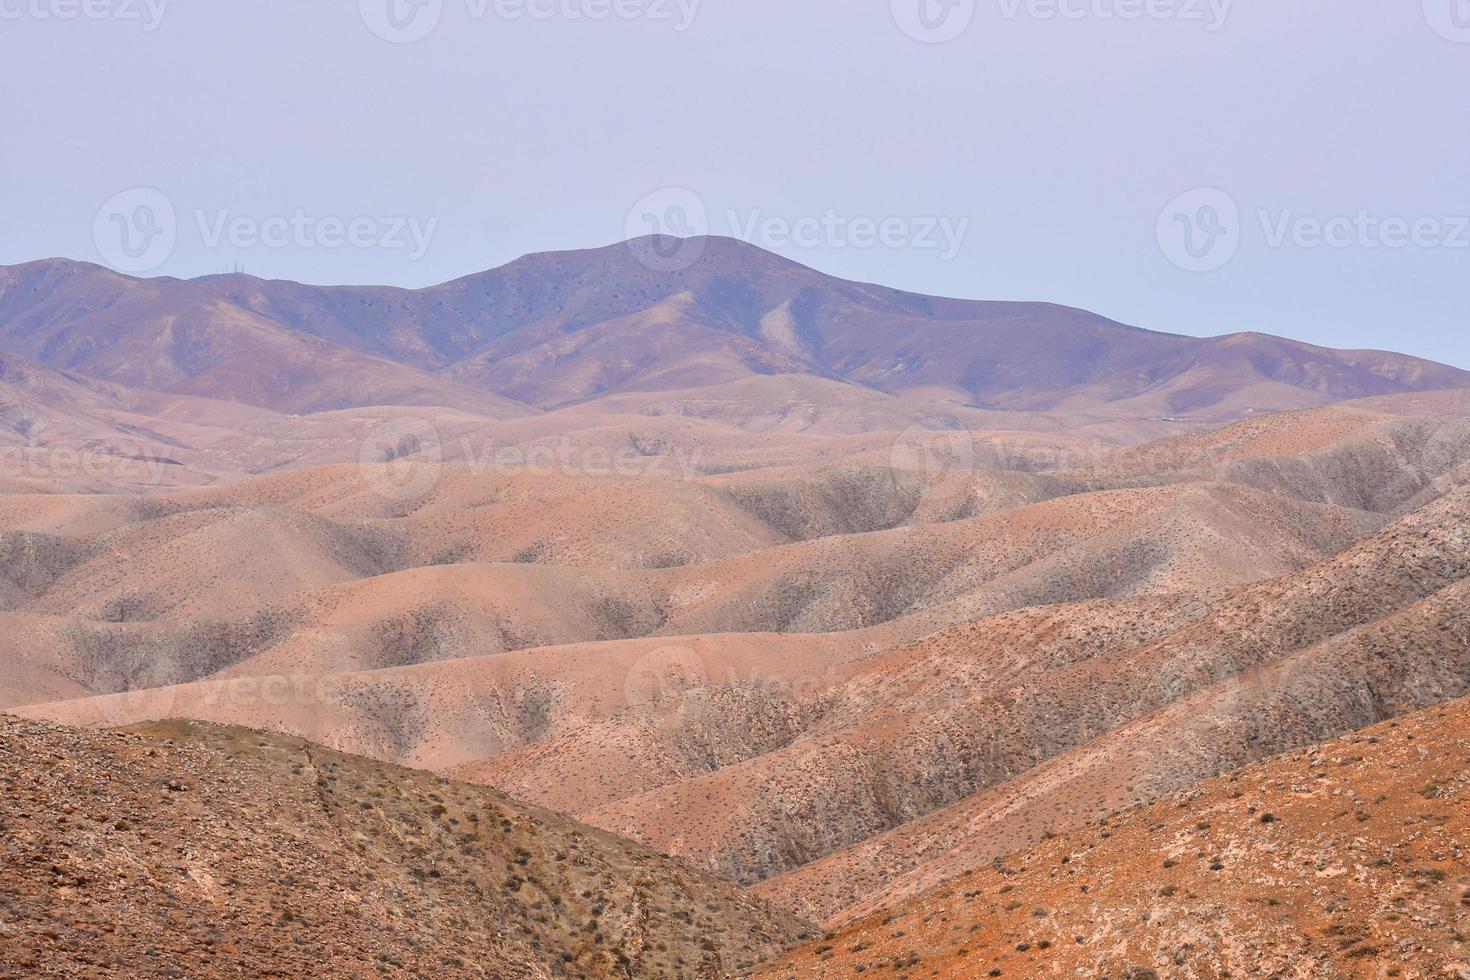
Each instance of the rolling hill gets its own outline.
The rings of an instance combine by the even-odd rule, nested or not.
[[[534,256],[427,290],[314,286],[236,276],[138,280],[62,259],[0,269],[0,709],[27,720],[0,721],[0,974],[266,973],[511,976],[926,975],[1268,975],[1293,952],[1318,975],[1418,976],[1457,966],[1459,921],[1424,904],[1450,878],[1343,859],[1363,843],[1323,821],[1312,778],[1269,774],[1261,786],[1285,849],[1252,851],[1239,816],[1210,779],[1470,693],[1470,373],[1395,354],[1327,350],[1253,332],[1208,339],[1152,332],[1052,304],[939,299],[834,279],[738,242],[710,238],[690,268],[654,273],[627,246]],[[1463,764],[1399,755],[1356,783],[1331,785],[1373,844],[1441,870],[1461,841],[1439,835],[1410,782],[1463,783]],[[1109,843],[1115,827],[1130,844],[1171,854],[1164,881]],[[1213,800],[1209,816],[1170,822],[1194,798]],[[781,960],[814,926],[838,931]],[[1296,818],[1328,827],[1292,838]]]
[[[937,977],[1099,975],[1137,978],[1174,976],[1453,977],[1470,970],[1466,933],[1470,878],[1462,856],[1468,831],[1466,756],[1470,749],[1470,704],[1460,701],[1264,761],[1142,807],[1132,807],[947,880],[919,895],[849,924],[755,971],[759,977],[796,979],[890,972]]]

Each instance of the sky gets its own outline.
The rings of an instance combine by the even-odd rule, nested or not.
[[[0,0],[0,265],[64,255],[138,274],[188,277],[232,270],[309,282],[426,285],[500,265],[528,252],[608,245],[651,230],[732,234],[834,275],[945,296],[1063,302],[1150,329],[1203,336],[1255,329],[1334,347],[1393,349],[1470,367],[1470,0],[497,0]]]

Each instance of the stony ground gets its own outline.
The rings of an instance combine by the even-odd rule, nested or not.
[[[629,843],[486,790],[248,730],[172,722],[135,731],[94,732],[0,718],[0,977],[717,977],[766,959],[804,937],[804,924],[713,880]]]
[[[759,969],[762,978],[799,978],[865,975],[917,978],[1079,976],[1120,978],[1341,977],[1470,978],[1470,701],[1460,701],[1257,765],[1148,806],[1133,809],[995,862],[991,868],[956,878],[919,898],[843,928]]]

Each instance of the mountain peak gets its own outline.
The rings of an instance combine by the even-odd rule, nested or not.
[[[0,347],[45,364],[147,388],[236,399],[291,410],[381,404],[383,398],[433,399],[431,376],[546,409],[627,391],[685,388],[778,372],[844,380],[895,396],[914,392],[1007,411],[1076,411],[1103,418],[1189,417],[1208,422],[1377,394],[1470,386],[1470,373],[1400,355],[1332,351],[1254,332],[1207,340],[1128,327],[1093,314],[1056,305],[946,299],[833,278],[737,238],[648,236],[600,248],[531,254],[500,267],[427,289],[313,286],[231,274],[197,279],[128,279],[90,264],[54,259],[8,269],[0,278],[22,286],[0,291]],[[261,362],[317,363],[333,347],[340,352],[328,391],[322,372],[299,372],[271,391],[239,388]],[[668,299],[686,297],[671,314]]]

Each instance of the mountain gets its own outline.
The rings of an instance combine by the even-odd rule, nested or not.
[[[427,975],[502,978],[675,976],[714,978],[741,971],[810,935],[808,927],[721,882],[619,839],[490,791],[248,730],[176,722],[114,733],[63,729],[0,717],[0,858],[1,973],[26,976],[154,977]]]
[[[986,974],[1289,975],[1282,951],[1299,950],[1318,974],[1425,975],[1453,963],[1443,916],[1418,901],[1448,880],[1354,858],[1354,840],[1289,838],[1230,880],[1247,839],[1195,840],[1238,815],[1220,808],[1175,827],[1163,815],[1221,774],[1470,692],[1470,375],[1399,355],[1327,351],[1253,333],[1209,340],[1153,333],[1049,305],[932,299],[833,279],[730,240],[710,239],[689,269],[652,273],[628,247],[540,256],[426,291],[308,286],[238,277],[136,280],[62,260],[0,270],[0,709],[29,720],[0,722],[0,936],[0,974],[254,974],[685,977],[769,971]],[[1158,815],[1126,839],[1223,866],[1153,884],[1102,842],[1145,806]],[[1035,905],[999,901],[969,922],[944,882],[969,874],[965,909],[1029,862],[1038,869]],[[1368,813],[1372,846],[1419,855],[1436,822],[1376,827],[1366,782],[1331,797]],[[1398,821],[1433,812],[1390,770],[1375,801]],[[1278,774],[1269,806],[1289,824],[1314,782]],[[809,926],[859,932],[779,958]],[[1191,933],[1163,899],[1193,900],[1212,879],[1235,886],[1187,908]],[[1398,889],[1403,907],[1366,906],[1368,888]],[[1423,866],[1458,853],[1459,839],[1435,839]],[[1108,862],[1093,881],[1071,877],[1093,852]],[[1463,766],[1412,775],[1449,787]],[[1283,928],[1313,937],[1288,948]]]
[[[946,880],[921,894],[851,923],[757,969],[757,977],[790,980],[862,974],[952,977],[1084,975],[1136,978],[1254,976],[1360,977],[1381,976],[1457,977],[1470,971],[1465,924],[1470,882],[1462,852],[1470,826],[1465,760],[1470,752],[1470,702],[1460,701],[1264,761],[1142,807],[1130,808]]]
[[[302,412],[374,404],[445,404],[498,417],[515,415],[514,402],[549,410],[619,393],[675,391],[772,375],[809,375],[927,400],[1018,412],[1059,411],[1103,418],[1176,416],[1220,420],[1382,394],[1470,386],[1468,373],[1412,357],[1369,351],[1334,351],[1255,333],[1200,339],[1131,328],[1085,312],[1047,304],[943,299],[835,279],[735,240],[712,238],[701,243],[699,260],[681,272],[654,272],[637,261],[639,242],[583,251],[530,255],[501,268],[419,291],[380,287],[322,287],[228,275],[191,280],[128,278],[91,265],[53,259],[0,270],[0,347],[49,365],[131,385]]]
[[[534,412],[507,400],[291,327],[231,298],[227,283],[217,280],[132,279],[89,264],[50,260],[0,269],[0,348],[52,367],[136,387],[295,412],[307,412],[358,405],[437,405],[474,411],[493,418],[513,418]]]

